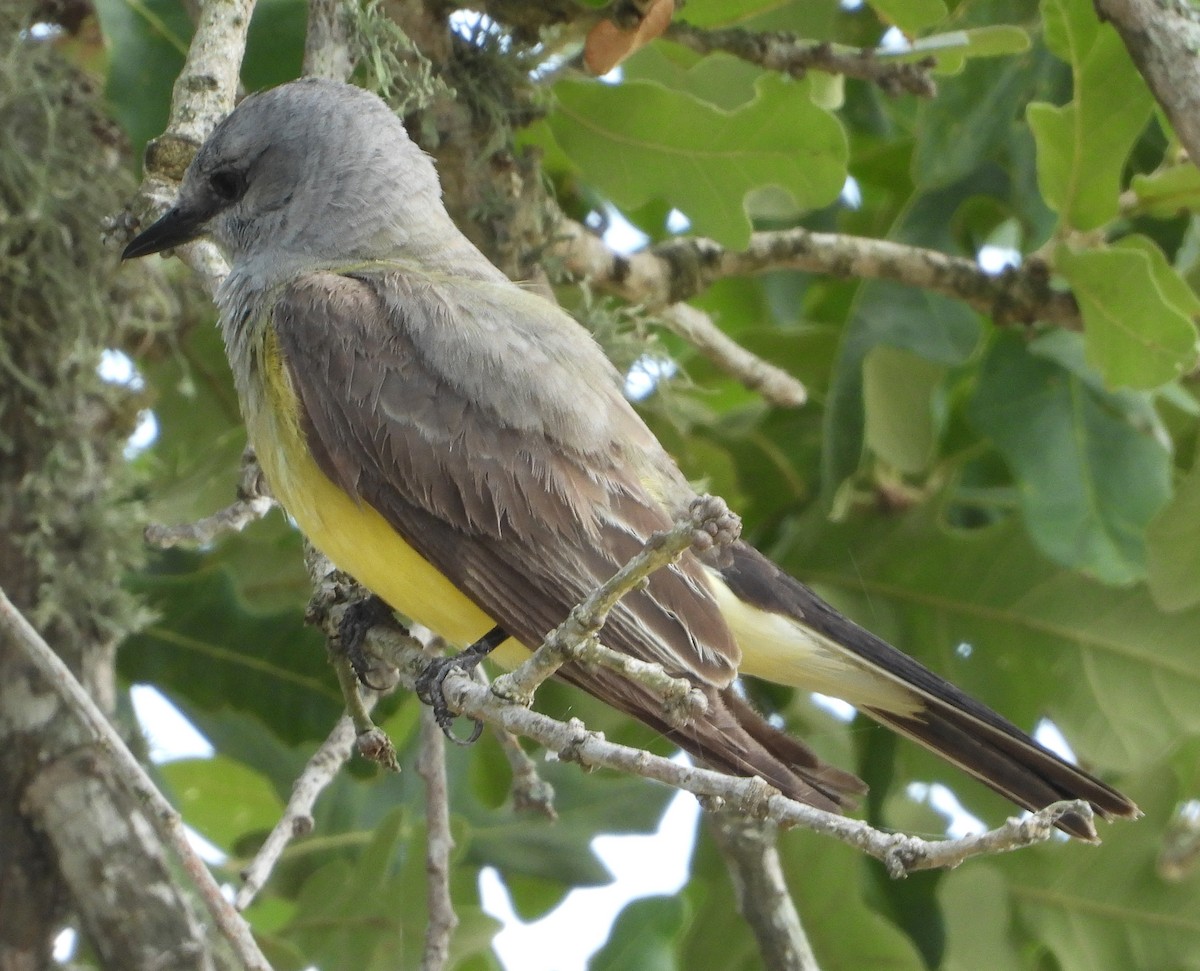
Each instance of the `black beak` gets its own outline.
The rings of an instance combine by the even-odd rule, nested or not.
[[[132,259],[160,252],[190,242],[202,234],[207,220],[203,214],[188,211],[175,206],[131,241],[122,253],[122,260]]]

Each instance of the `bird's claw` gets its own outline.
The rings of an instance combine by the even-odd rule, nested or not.
[[[463,654],[451,657],[432,658],[416,680],[415,689],[418,699],[431,707],[436,721],[446,738],[458,745],[465,746],[473,744],[482,734],[483,724],[481,720],[472,718],[473,727],[470,737],[463,739],[453,733],[453,725],[456,715],[449,709],[444,692],[444,680],[454,670],[467,674],[480,659],[463,661]]]

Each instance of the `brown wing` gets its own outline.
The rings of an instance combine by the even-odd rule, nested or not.
[[[327,476],[349,494],[374,507],[404,539],[511,635],[534,647],[585,597],[640,549],[652,532],[670,527],[671,517],[632,474],[626,444],[649,434],[618,392],[610,366],[583,335],[565,333],[554,307],[515,288],[457,279],[453,288],[431,278],[393,273],[385,277],[312,274],[285,289],[276,306],[274,324],[296,393],[310,450]],[[603,638],[611,647],[711,684],[726,685],[735,673],[739,650],[704,585],[699,564],[687,557],[676,568],[657,571],[646,589],[626,596],[607,624]],[[527,313],[523,320],[502,320],[512,297]],[[463,306],[462,288],[473,288]]]

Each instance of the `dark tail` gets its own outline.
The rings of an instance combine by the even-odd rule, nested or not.
[[[806,744],[772,726],[733,690],[702,686],[709,707],[706,713],[682,726],[671,724],[662,714],[662,701],[651,690],[604,668],[582,669],[572,663],[561,668],[558,675],[612,706],[629,714],[657,730],[707,766],[738,776],[760,776],[792,799],[829,811],[839,812],[854,808],[867,787],[855,776],[823,762]]]
[[[1103,818],[1140,816],[1137,806],[1118,791],[1046,749],[1004,718],[848,619],[745,543],[733,548],[732,562],[718,572],[735,597],[754,609],[781,616],[804,628],[829,656],[836,656],[860,678],[865,674],[905,702],[895,708],[860,704],[860,709],[883,724],[925,746],[1022,807],[1035,811],[1062,799],[1083,799]],[[1098,838],[1090,822],[1073,814],[1060,820],[1059,828],[1086,841]],[[800,687],[806,687],[793,673],[781,681]]]

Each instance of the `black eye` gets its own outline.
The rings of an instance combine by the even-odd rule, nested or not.
[[[227,202],[236,201],[245,192],[245,182],[243,174],[231,169],[215,171],[209,178],[210,188],[219,198]]]

